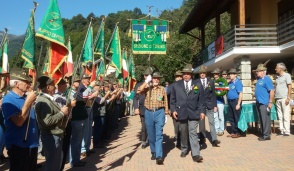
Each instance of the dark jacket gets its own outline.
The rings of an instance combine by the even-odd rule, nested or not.
[[[200,113],[204,113],[204,107],[202,102],[200,101],[199,92],[195,92],[193,89],[195,86],[200,87],[201,85],[193,79],[191,84],[192,90],[190,90],[187,96],[184,83],[184,79],[180,81],[174,82],[173,85],[171,92],[170,102],[170,106],[171,112],[177,111],[178,115],[178,120],[188,120],[186,119],[193,120],[198,120],[200,117]]]
[[[144,94],[140,94],[136,93],[138,89],[144,82],[139,82],[141,83],[137,83],[134,89],[134,91],[136,94],[134,95],[133,102],[134,109],[139,109],[140,111],[140,115],[143,116],[144,116],[145,111],[146,109],[144,105],[146,95],[143,93]]]
[[[201,79],[197,79],[196,81],[201,85],[201,88],[199,88],[200,96],[202,102],[203,100],[206,109],[214,109],[212,108],[217,107],[217,103],[215,91],[215,83],[213,79],[207,78],[207,84],[208,84],[205,90],[202,84]]]

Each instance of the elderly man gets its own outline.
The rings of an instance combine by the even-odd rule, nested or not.
[[[43,76],[39,78],[38,77],[39,87],[42,93],[41,93],[36,102],[35,108],[37,116],[37,119],[41,135],[41,140],[43,144],[43,149],[45,154],[46,162],[44,170],[48,171],[55,170],[59,170],[61,166],[62,160],[62,148],[65,126],[66,122],[66,118],[68,114],[68,107],[64,107],[60,108],[54,100],[53,93],[54,95],[55,89],[54,80],[53,80],[46,76]]]
[[[82,143],[81,145],[84,136],[84,133],[85,129],[88,129],[87,124],[88,126],[87,120],[88,116],[86,108],[86,103],[88,99],[91,99],[97,96],[97,93],[91,93],[92,91],[93,86],[95,85],[95,81],[94,81],[90,83],[90,81],[89,76],[83,74],[82,78],[82,82],[80,85],[80,79],[78,78],[74,78],[72,87],[71,96],[73,96],[76,100],[76,105],[72,110],[72,117],[71,121],[72,131],[70,150],[70,165],[73,167],[80,167],[85,165],[85,163],[81,161],[80,162],[80,158],[82,147]],[[84,148],[82,149],[85,149],[87,143],[84,143]]]
[[[37,162],[38,138],[38,129],[36,120],[34,110],[32,106],[36,99],[36,92],[28,92],[32,79],[26,75],[24,71],[20,69],[11,69],[10,82],[10,87],[12,88],[3,99],[2,104],[2,110],[4,118],[6,128],[5,139],[5,144],[8,151],[10,166],[10,171],[27,171],[36,170]]]
[[[290,134],[290,103],[292,87],[292,83],[291,76],[290,74],[285,72],[286,68],[285,64],[283,63],[278,63],[275,70],[278,75],[276,79],[276,86],[275,95],[277,110],[279,119],[280,131],[280,135],[289,136]]]
[[[165,114],[168,114],[168,101],[166,92],[164,87],[160,86],[159,82],[162,77],[159,72],[155,72],[152,79],[151,75],[147,76],[144,83],[138,88],[138,93],[147,95],[146,96],[145,100],[145,104],[144,102],[146,108],[145,113],[145,121],[148,134],[148,137],[152,156],[151,159],[152,160],[156,159],[156,164],[160,165],[163,164],[163,154],[162,149],[163,133],[163,129],[165,122]],[[150,81],[152,81],[152,86],[148,86]]]
[[[214,118],[214,113],[217,112],[217,103],[215,91],[215,87],[214,80],[211,79],[206,77],[207,70],[207,66],[201,66],[198,72],[200,76],[200,78],[196,80],[201,86],[201,88],[199,88],[200,98],[203,102],[205,107],[206,112],[205,113],[208,118],[209,122],[210,131],[212,142],[212,146],[215,147],[219,147],[220,142],[217,138],[215,125]],[[201,131],[201,135],[205,137],[205,119],[199,123],[199,131]]]
[[[148,146],[148,136],[146,127],[144,114],[146,109],[144,104],[145,100],[145,96],[146,97],[144,93],[142,94],[138,94],[137,91],[140,86],[145,82],[143,81],[144,82],[137,83],[134,89],[135,95],[133,99],[134,111],[134,112],[136,115],[140,115],[141,125],[141,148],[144,149]],[[151,69],[149,68],[147,68],[144,72],[144,79],[146,79],[148,75],[151,75],[152,73]]]
[[[255,87],[255,92],[257,109],[259,116],[261,127],[262,132],[262,136],[258,138],[259,141],[263,141],[272,139],[271,138],[271,124],[270,111],[272,107],[272,101],[274,97],[274,88],[272,80],[266,75],[266,71],[267,69],[263,64],[259,64],[256,70],[257,78],[258,76],[257,81]]]
[[[181,138],[180,127],[180,123],[177,119],[173,118],[173,122],[175,137],[176,142],[175,146],[180,149],[181,147],[181,140],[180,136]],[[175,74],[175,82],[169,85],[168,90],[167,88],[167,93],[169,101],[168,100],[169,104],[169,110],[170,108],[170,100],[171,92],[173,88],[173,85],[178,81],[182,80],[182,77],[183,75],[181,71],[177,71]],[[171,115],[172,117],[172,114]]]
[[[199,121],[205,118],[204,112],[205,110],[204,105],[200,98],[199,89],[202,85],[192,79],[192,65],[187,64],[182,71],[183,75],[183,79],[174,83],[171,94],[171,110],[173,118],[177,119],[180,123],[181,141],[181,157],[186,157],[188,150],[188,134],[190,142],[192,154],[192,158],[194,162],[200,162],[204,159],[200,154],[200,146],[198,140],[197,130]]]
[[[230,79],[229,86],[229,90],[227,95],[228,101],[228,107],[229,119],[231,127],[231,133],[226,137],[236,138],[240,138],[243,133],[238,127],[238,123],[241,111],[242,102],[243,94],[243,85],[241,81],[237,78],[237,73],[238,73],[236,69],[232,68],[228,73],[229,73]]]

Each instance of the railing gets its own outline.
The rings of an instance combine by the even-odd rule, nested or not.
[[[294,40],[294,16],[292,16],[278,23],[277,27],[278,37],[278,42],[280,45],[288,42]]]
[[[224,34],[224,46],[223,53],[230,49],[234,47],[261,47],[278,46],[277,33],[277,26],[275,25],[259,25],[253,24],[255,25],[236,25],[230,30]],[[204,58],[203,52],[205,49],[201,51],[201,52],[194,56],[194,65],[198,66],[199,65],[208,61],[206,57]],[[293,31],[294,33],[294,29],[292,29],[292,36],[294,36]],[[202,60],[200,59],[198,58],[202,58]]]

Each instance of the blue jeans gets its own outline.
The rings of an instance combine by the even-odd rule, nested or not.
[[[224,104],[217,104],[218,111],[214,113],[214,119],[216,132],[224,132]]]
[[[86,152],[90,150],[91,141],[92,131],[93,115],[93,111],[90,109],[92,108],[86,107],[87,112],[88,116],[88,117],[85,121],[84,131],[82,143],[81,149],[81,153]]]
[[[111,116],[113,116],[111,120],[111,126],[112,130],[114,130],[118,128],[118,120],[120,113],[120,105],[116,104],[114,106],[113,115]]]
[[[160,110],[154,112],[146,110],[145,113],[145,122],[147,130],[151,153],[156,153],[156,158],[159,157],[163,157],[162,145],[163,139],[163,129],[165,122],[165,118],[164,109],[160,109]]]
[[[4,145],[4,141],[5,135],[4,137],[4,132],[1,126],[0,127],[0,147],[1,151]],[[2,114],[1,112],[0,114]],[[0,155],[1,155],[1,154],[0,153]]]
[[[49,134],[41,134],[41,139],[43,144],[43,148],[45,155],[46,162],[44,170],[47,171],[51,171],[55,170],[57,171],[60,169],[62,161],[63,156],[62,149],[62,145],[63,141],[61,137],[55,135]]]
[[[104,126],[104,116],[95,116],[94,119],[94,123],[93,138],[93,144],[94,146],[97,145],[102,142],[103,138]]]
[[[85,122],[87,120],[74,120],[76,121],[71,121],[72,129],[72,133],[70,145],[70,150],[69,161],[71,165],[76,164],[80,162],[81,149],[81,145],[83,137]]]

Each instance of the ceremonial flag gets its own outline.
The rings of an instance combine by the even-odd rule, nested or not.
[[[128,59],[128,63],[129,79],[129,90],[132,91],[132,90],[135,86],[136,84],[136,80],[135,67],[132,54],[131,53]]]
[[[4,40],[3,46],[2,49],[2,66],[1,73],[8,73],[9,71],[8,55],[8,43],[7,36]]]
[[[117,78],[120,76],[118,75],[122,73],[122,67],[121,63],[122,59],[121,54],[121,47],[120,42],[119,29],[117,25],[116,28],[115,27],[113,38],[110,45],[110,53],[112,53],[111,63],[110,64],[116,68],[116,76]]]
[[[100,81],[105,74],[106,67],[105,66],[105,49],[104,32],[104,27],[105,23],[103,19],[102,21],[99,30],[98,34],[97,32],[98,39],[97,37],[97,42],[96,42],[94,50],[94,54],[96,54],[100,55],[100,59],[101,59],[98,69],[96,71],[96,75],[101,78],[100,79]]]
[[[85,40],[85,44],[83,48],[83,51],[81,59],[82,66],[84,66],[84,74],[90,75],[92,74],[91,67],[87,66],[87,63],[92,62],[93,62],[93,30],[91,24],[92,23],[90,23],[86,36]],[[92,65],[94,65],[93,63]]]
[[[69,52],[67,58],[67,73],[70,77],[73,73],[74,69],[72,54],[72,52],[70,38],[69,38],[67,46]]]
[[[123,52],[122,66],[123,72],[123,79],[126,79],[129,75],[129,73],[127,63],[127,52],[125,49]]]
[[[48,61],[49,65],[48,66],[48,75],[55,80],[55,83],[57,83],[63,78],[67,71],[66,70],[66,62],[65,64],[67,53],[68,55],[68,50],[66,46],[65,45],[64,32],[61,15],[60,16],[60,11],[58,5],[57,0],[50,0],[50,3],[45,15],[38,30],[36,34],[36,36],[44,39],[49,41],[50,42]]]

